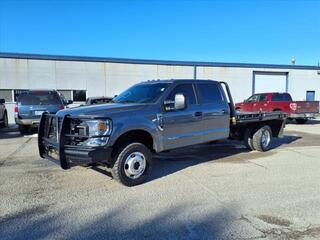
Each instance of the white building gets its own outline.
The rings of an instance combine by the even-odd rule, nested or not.
[[[62,92],[68,98],[77,102],[91,96],[113,96],[132,85],[141,81],[155,79],[211,79],[228,82],[235,102],[239,102],[248,97],[253,93],[270,91],[289,92],[295,100],[305,100],[308,94],[308,99],[320,99],[320,67],[314,66],[283,65],[203,62],[146,60],[107,58],[62,56],[27,54],[0,53],[0,98],[5,98],[10,122],[14,122],[13,113],[15,99],[21,90],[32,89],[56,89]]]

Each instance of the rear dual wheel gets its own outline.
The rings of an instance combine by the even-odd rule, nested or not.
[[[248,150],[254,150],[253,143],[253,130],[252,128],[248,128],[245,130],[244,137],[244,141],[243,139],[244,144]]]
[[[269,150],[271,146],[272,138],[272,131],[270,127],[268,126],[264,126],[260,128],[253,134],[253,148],[258,151],[263,152]]]
[[[254,129],[248,129],[245,131],[244,138],[244,143],[246,147],[250,150],[256,150],[262,152],[269,150],[271,146],[272,140],[272,131],[270,127],[266,125],[262,127]]]

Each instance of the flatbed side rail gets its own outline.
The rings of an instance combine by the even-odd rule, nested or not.
[[[236,116],[237,124],[244,123],[261,121],[278,120],[285,120],[287,116],[287,114],[283,112],[279,111],[280,112],[260,112],[248,113],[244,113],[236,114]]]

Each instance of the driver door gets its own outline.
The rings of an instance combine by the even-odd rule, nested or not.
[[[174,89],[169,93],[165,99],[165,102],[171,104],[166,104],[165,108],[167,108],[162,115],[163,137],[163,144],[164,150],[182,147],[185,146],[200,143],[202,142],[203,129],[202,118],[202,112],[201,107],[198,103],[196,95],[195,86],[191,83],[183,83],[174,87]],[[183,94],[186,100],[186,108],[179,110],[174,110],[174,104],[175,94]]]
[[[245,112],[254,112],[257,107],[258,97],[258,95],[253,95],[244,103],[243,110]]]

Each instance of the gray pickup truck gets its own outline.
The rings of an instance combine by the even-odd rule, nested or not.
[[[273,137],[282,135],[286,117],[283,112],[264,113],[260,112],[250,113],[236,113],[228,85],[224,82],[220,82],[208,80],[154,80],[140,83],[133,86],[116,97],[110,103],[62,110],[55,114],[44,113],[40,122],[38,140],[39,153],[42,158],[47,158],[58,162],[64,170],[77,165],[87,165],[91,163],[99,163],[110,167],[114,179],[127,186],[132,186],[143,183],[151,172],[152,164],[152,154],[192,145],[230,138],[242,141],[250,150],[265,151],[269,149]]]

